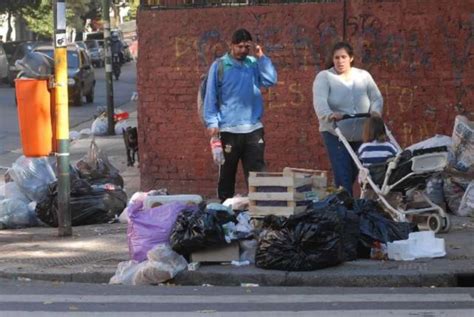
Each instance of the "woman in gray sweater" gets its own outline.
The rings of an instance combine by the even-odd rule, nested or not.
[[[330,159],[336,187],[343,186],[351,195],[353,185],[358,173],[357,168],[349,154],[336,135],[332,125],[334,121],[340,121],[344,114],[369,113],[381,116],[383,109],[383,98],[371,75],[367,71],[352,67],[354,56],[352,47],[347,42],[338,42],[332,50],[332,67],[317,74],[313,84],[313,103],[319,122],[319,128]],[[350,142],[353,149],[357,152],[360,142]]]

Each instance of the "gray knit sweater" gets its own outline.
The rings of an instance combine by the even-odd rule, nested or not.
[[[343,114],[347,114],[366,113],[370,111],[375,111],[382,115],[383,107],[383,98],[371,75],[367,71],[352,67],[351,74],[351,78],[352,84],[345,83],[333,68],[319,72],[316,77],[313,84],[313,103],[315,111],[319,120],[319,131],[327,131],[334,133],[329,117],[334,112],[339,112]]]

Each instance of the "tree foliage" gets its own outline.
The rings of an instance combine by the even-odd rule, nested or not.
[[[0,0],[0,14],[6,14],[6,20],[8,25],[8,29],[6,39],[8,42],[11,38],[11,34],[13,29],[11,23],[13,16],[18,15],[22,13],[24,9],[29,8],[35,8],[39,6],[41,0]]]
[[[53,0],[39,0],[40,4],[38,6],[26,8],[22,11],[23,16],[27,22],[30,30],[43,36],[51,38],[54,32],[53,7]],[[86,18],[92,9],[95,10],[100,6],[100,0],[75,0],[73,1],[66,1],[66,10],[67,26],[83,31],[84,23]]]

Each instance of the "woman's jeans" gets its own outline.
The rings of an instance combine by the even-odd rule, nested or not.
[[[352,190],[353,184],[358,174],[358,170],[349,153],[337,136],[334,135],[329,132],[322,132],[322,137],[328,153],[333,172],[335,185],[337,188],[341,186],[352,195]],[[350,142],[351,147],[356,153],[362,142]]]

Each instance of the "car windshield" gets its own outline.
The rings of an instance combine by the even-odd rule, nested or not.
[[[73,51],[68,51],[67,54],[68,54],[67,61],[67,65],[69,69],[75,69],[79,68],[79,56],[77,52]],[[36,51],[43,53],[54,59],[54,50],[48,49],[37,49]]]

